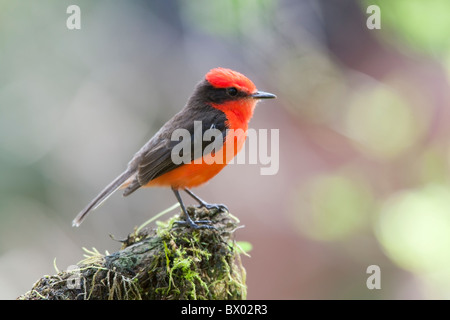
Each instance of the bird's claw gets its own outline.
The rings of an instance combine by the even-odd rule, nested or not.
[[[218,229],[213,226],[207,224],[209,224],[213,222],[210,220],[198,220],[196,221],[189,220],[185,221],[175,221],[174,223],[181,225],[186,225],[193,229],[212,229],[216,230]],[[198,225],[201,223],[203,225]]]
[[[200,208],[205,208],[209,210],[214,209],[215,209],[221,212],[229,212],[229,210],[227,206],[223,204],[215,204],[203,203],[198,206]]]

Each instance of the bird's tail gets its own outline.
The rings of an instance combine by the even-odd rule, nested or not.
[[[128,169],[120,175],[100,192],[80,213],[76,216],[72,223],[72,226],[78,227],[86,217],[89,212],[97,208],[112,195],[115,191],[119,189],[126,180],[130,178],[133,174],[132,170]]]

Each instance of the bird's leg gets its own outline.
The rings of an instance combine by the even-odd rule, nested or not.
[[[206,202],[194,194],[193,192],[186,188],[184,188],[184,191],[188,194],[199,203],[199,207],[204,207],[207,209],[216,209],[223,212],[229,212],[228,207],[223,204],[211,204]]]
[[[207,225],[198,225],[198,223],[211,223],[211,221],[209,220],[199,220],[194,222],[188,214],[181,197],[178,190],[173,188],[172,189],[177,199],[186,218],[186,221],[177,221],[174,223],[181,224],[186,224],[190,226],[191,228],[196,229],[216,229],[215,227]]]

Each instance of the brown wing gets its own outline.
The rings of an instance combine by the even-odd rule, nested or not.
[[[171,137],[175,129],[183,128],[189,132],[191,139],[190,161],[195,160],[194,156],[198,154],[202,154],[205,147],[212,142],[202,140],[203,134],[207,129],[214,128],[220,130],[222,134],[222,139],[225,139],[226,133],[226,117],[224,113],[210,106],[205,106],[201,108],[201,112],[195,110],[189,107],[190,112],[186,112],[186,108],[176,115],[160,129],[160,130],[136,155],[132,161],[137,162],[137,171],[134,179],[127,187],[122,195],[127,196],[152,180],[184,164],[177,164],[172,161],[172,150],[180,141],[176,140],[172,142]],[[194,121],[201,121],[202,136],[194,136]],[[196,150],[196,148],[201,148],[201,150]],[[199,139],[202,141],[194,142]]]

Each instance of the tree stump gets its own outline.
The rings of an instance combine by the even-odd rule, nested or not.
[[[229,213],[211,209],[188,207],[188,212],[194,220],[210,219],[214,229],[193,229],[173,222],[184,219],[177,215],[164,222],[157,222],[157,229],[136,229],[124,240],[121,250],[105,256],[96,250],[91,251],[85,250],[88,254],[85,259],[77,263],[78,267],[68,271],[62,271],[55,275],[43,277],[35,283],[31,290],[17,299],[27,300],[89,300],[93,299],[130,300],[161,299],[165,300],[182,299],[246,299],[246,273],[240,258],[242,251],[234,238],[234,232],[238,227],[238,220]]]

